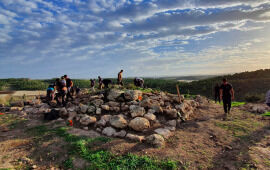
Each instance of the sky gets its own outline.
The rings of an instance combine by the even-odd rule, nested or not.
[[[73,78],[93,78],[98,76],[105,77],[116,77],[119,70],[123,69],[125,77],[151,77],[197,75],[222,74],[256,70],[270,68],[270,0],[264,0],[0,0],[0,78],[15,78],[24,77],[38,79],[57,77],[66,74]]]

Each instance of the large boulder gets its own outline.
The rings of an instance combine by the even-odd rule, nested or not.
[[[165,141],[163,137],[160,135],[157,134],[153,134],[151,135],[146,138],[146,142],[154,146],[155,147],[160,148],[158,147],[163,147],[165,145]]]
[[[111,89],[108,94],[107,99],[110,101],[116,101],[118,97],[120,97],[124,92],[120,90],[116,89]]]
[[[143,116],[145,113],[145,109],[142,107],[134,105],[132,105],[128,108],[130,108],[131,116],[134,117]]]
[[[150,122],[145,118],[139,117],[135,117],[137,118],[132,119],[129,124],[129,128],[130,127],[135,130],[138,131],[142,131],[149,128],[150,126]]]
[[[114,128],[110,127],[107,127],[103,129],[102,134],[103,134],[110,137],[113,136],[115,136],[113,135],[117,132],[116,131]]]
[[[138,100],[139,96],[142,96],[142,92],[139,90],[127,90],[124,94],[124,96],[125,100],[129,101]]]
[[[172,134],[170,130],[163,128],[159,128],[153,131],[160,135],[164,137],[166,139],[168,139]]]
[[[185,101],[181,104],[176,106],[176,110],[177,109],[179,110],[181,114],[184,119],[188,119],[193,112],[193,108],[189,103],[188,101]]]
[[[87,115],[85,115],[80,119],[80,123],[83,125],[86,125],[87,127],[87,125],[95,123],[97,121],[96,117],[91,116]]]
[[[144,138],[146,137],[137,135],[129,133],[126,135],[126,139],[127,138],[133,141],[140,142],[144,141],[146,139]]]
[[[110,119],[110,123],[113,127],[120,128],[121,128],[121,129],[126,127],[128,123],[126,119],[121,115],[114,115],[116,116],[112,116]]]

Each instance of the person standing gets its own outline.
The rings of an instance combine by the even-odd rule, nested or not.
[[[73,98],[71,94],[72,86],[73,88],[73,83],[71,79],[66,75],[64,75],[65,80],[66,80],[67,94],[67,101],[69,97],[70,98],[73,100]]]
[[[214,88],[215,99],[215,103],[217,103],[217,100],[220,104],[220,87],[218,83],[217,83],[215,87]]]
[[[65,106],[66,106],[66,102],[67,88],[66,81],[64,76],[62,76],[60,82],[60,96],[62,100],[62,105]]]
[[[222,98],[225,115],[225,118],[227,118],[227,116],[230,112],[231,106],[231,101],[234,100],[234,91],[232,85],[228,83],[226,78],[223,78],[223,83],[220,87],[220,101]]]
[[[95,92],[95,79],[90,79],[90,86],[92,91]]]
[[[270,90],[269,90],[266,95],[266,103],[270,108]]]
[[[101,77],[99,75],[98,77],[99,89],[101,90],[103,85],[103,81]]]
[[[121,70],[118,74],[118,80],[117,78],[118,82],[118,86],[119,85],[123,86],[123,80],[122,82],[123,76],[122,78],[123,70]]]

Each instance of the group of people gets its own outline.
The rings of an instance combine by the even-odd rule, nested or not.
[[[110,84],[113,84],[113,81],[110,79],[102,79],[99,75],[98,77],[98,89],[100,89],[100,90],[104,88],[108,88]],[[135,77],[134,80],[134,85],[138,87],[144,87],[144,80],[141,78]],[[121,86],[123,86],[123,70],[120,70],[120,71],[117,76],[117,84]],[[95,79],[90,79],[90,87],[93,92],[95,92],[95,86],[96,84]]]
[[[57,102],[57,104],[61,104],[64,106],[65,106],[67,101],[70,97],[71,100],[73,100],[73,96],[75,93],[76,91],[76,94],[79,94],[80,90],[78,87],[74,87],[73,81],[66,75],[65,75],[60,78],[57,78],[55,82],[49,85],[49,86],[47,89],[47,100],[50,101],[54,100],[54,98]],[[60,98],[61,102],[59,100]]]

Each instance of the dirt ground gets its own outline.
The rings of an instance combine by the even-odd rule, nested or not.
[[[240,169],[261,169],[263,170],[270,169],[270,120],[269,118],[242,111],[237,108],[233,109],[227,120],[223,120],[223,111],[221,106],[212,103],[207,106],[200,107],[190,121],[184,122],[166,142],[166,146],[162,148],[154,148],[144,143],[139,143],[116,138],[105,144],[96,144],[95,149],[105,149],[117,155],[121,155],[131,153],[138,155],[145,155],[156,158],[161,160],[168,159],[180,162],[179,169]],[[67,169],[64,165],[68,157],[69,148],[67,144],[60,136],[41,135],[29,133],[29,129],[42,125],[48,127],[65,126],[65,124],[56,121],[50,122],[43,122],[41,116],[34,119],[28,119],[23,115],[19,115],[15,113],[6,113],[0,117],[0,168],[21,169]],[[87,131],[76,129],[71,129],[69,133],[95,138],[100,135],[92,131]],[[74,169],[83,169],[88,165],[86,161],[79,157],[75,157],[73,161]]]

